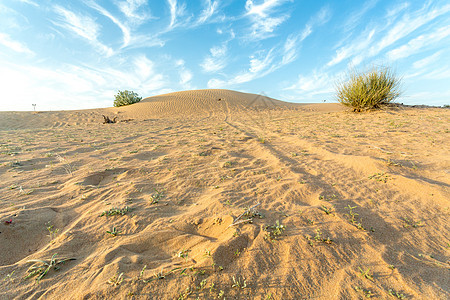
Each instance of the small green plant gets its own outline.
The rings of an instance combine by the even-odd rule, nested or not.
[[[358,286],[354,286],[355,291],[360,292],[364,295],[365,298],[370,298],[375,295],[369,290],[365,290],[362,288]]]
[[[375,179],[377,181],[386,183],[390,178],[390,176],[385,173],[376,173],[368,177],[370,179]]]
[[[355,112],[359,112],[370,109],[379,108],[390,103],[401,95],[400,86],[401,80],[387,67],[375,67],[367,72],[350,71],[346,80],[338,82],[336,85],[336,97],[339,102],[346,106],[352,107]]]
[[[189,254],[189,252],[192,250],[181,250],[181,251],[177,253],[177,256],[181,258],[183,258],[187,261]]]
[[[141,101],[143,97],[139,97],[138,94],[132,91],[124,90],[126,91],[121,91],[119,90],[117,95],[115,95],[114,106],[117,107],[133,104]]]
[[[75,167],[70,163],[67,160],[67,159],[58,154],[56,156],[59,161],[63,164],[63,169],[65,170],[68,175],[73,176],[73,172],[75,171]]]
[[[12,278],[12,277],[15,272],[15,270],[5,276],[3,280],[3,281],[10,280],[11,282]]]
[[[193,294],[192,293],[192,291],[190,287],[187,287],[185,291],[180,293],[178,298],[176,299],[181,300],[183,300],[188,299],[189,295]]]
[[[325,238],[322,237],[322,233],[320,229],[316,229],[316,234],[314,238],[315,241],[318,242],[322,242],[327,244],[331,244],[332,242],[332,241],[329,237]]]
[[[266,226],[265,229],[267,232],[265,236],[265,239],[271,241],[275,240],[277,237],[281,235],[286,228],[286,226],[279,223],[279,220],[277,220],[275,225],[270,226]]]
[[[357,223],[356,222],[356,218],[358,215],[357,213],[352,210],[358,207],[357,206],[351,207],[353,206],[348,205],[347,209],[349,209],[349,214],[345,214],[349,217],[349,222],[353,224]]]
[[[71,258],[59,260],[56,259],[57,254],[55,253],[51,258],[49,261],[39,260],[30,260],[26,262],[29,263],[33,263],[33,265],[27,270],[28,274],[25,278],[26,279],[36,276],[36,280],[39,284],[39,282],[52,268],[56,271],[60,269],[60,265],[65,263],[66,261],[75,260],[75,258]]]
[[[100,217],[105,216],[110,216],[119,215],[123,216],[124,215],[131,210],[130,209],[128,206],[125,206],[125,207],[121,209],[117,208],[112,208],[106,211],[102,212],[102,215],[101,213]]]
[[[160,191],[155,188],[154,191],[155,191],[151,196],[152,200],[151,204],[155,204],[159,202],[159,200],[163,198],[164,196],[164,195],[163,191]]]
[[[425,226],[423,225],[421,220],[417,221],[415,221],[411,220],[406,217],[403,218],[404,223],[403,227],[407,228],[408,227],[410,226],[414,228]]]
[[[212,254],[210,250],[206,249],[205,248],[205,252],[203,256],[207,258],[211,258],[212,256]]]
[[[52,242],[55,237],[59,230],[60,229],[53,229],[54,225],[51,225],[51,224],[49,221],[46,225],[46,227],[49,232],[49,236]]]
[[[207,279],[203,279],[200,283],[198,289],[198,290],[202,290],[206,287],[207,281]]]
[[[320,205],[322,206],[322,210],[328,215],[332,214],[333,213],[332,208],[329,208],[324,205]]]
[[[223,168],[230,168],[234,166],[235,164],[235,162],[231,161],[227,161],[223,164]]]
[[[139,277],[138,275],[138,280],[144,279],[143,278],[144,272],[147,267],[147,265],[144,265],[144,266],[140,272]]]
[[[243,289],[248,286],[247,285],[245,277],[240,278],[239,276],[236,280],[235,276],[232,276],[232,277],[233,282],[232,287],[234,287]]]
[[[367,279],[372,281],[374,280],[372,275],[370,273],[370,268],[367,268],[364,272],[359,266],[360,274],[361,276]]]
[[[121,284],[123,281],[123,272],[119,274],[117,274],[115,275],[108,280],[107,283],[113,285],[113,286],[117,286]]]
[[[114,228],[110,231],[106,231],[106,233],[108,233],[115,237],[120,233],[123,231],[117,231],[116,227],[112,227]]]
[[[388,294],[395,297],[399,299],[407,299],[407,298],[404,294],[397,292],[392,289],[389,289],[388,292]]]

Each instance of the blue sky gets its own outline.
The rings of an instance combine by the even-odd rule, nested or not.
[[[260,0],[112,0],[106,1],[84,0],[63,1],[41,0],[1,0],[0,6],[0,110],[32,110],[32,102],[41,110],[81,109],[112,106],[117,90],[132,90],[144,97],[181,90],[215,88],[223,88],[254,93],[262,92],[277,99],[295,102],[333,102],[334,83],[350,68],[363,69],[382,64],[392,66],[403,79],[404,96],[397,101],[407,104],[450,105],[450,3],[446,1],[416,1],[350,0],[328,1]]]

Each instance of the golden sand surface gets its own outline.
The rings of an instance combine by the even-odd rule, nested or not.
[[[225,90],[200,90],[174,93],[152,97],[126,107],[72,111],[42,112],[0,112],[0,299],[362,299],[370,296],[380,299],[448,299],[450,295],[450,241],[449,237],[450,195],[450,109],[399,106],[377,111],[355,114],[336,104],[297,105],[255,95]],[[104,125],[102,115],[117,119],[117,123]],[[34,270],[36,274],[25,279]]]

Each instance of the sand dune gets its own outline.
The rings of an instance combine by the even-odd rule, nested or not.
[[[354,114],[335,104],[298,105],[229,90],[201,90],[174,93],[147,98],[139,103],[126,107],[64,112],[0,112],[0,254],[0,299],[362,299],[369,296],[381,299],[449,299],[450,260],[449,221],[450,178],[449,139],[450,110],[441,108],[417,108],[399,107],[377,112]],[[24,279],[35,259],[49,262],[54,255],[54,264],[65,258],[73,258],[50,269],[37,284],[35,277]],[[102,124],[102,114],[119,117],[117,124]]]

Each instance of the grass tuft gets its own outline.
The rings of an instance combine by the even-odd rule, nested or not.
[[[36,276],[36,280],[39,284],[39,282],[52,268],[55,270],[59,270],[60,266],[58,265],[64,264],[66,261],[75,260],[75,258],[71,258],[59,260],[56,259],[56,252],[51,258],[49,261],[39,260],[30,260],[26,262],[29,263],[33,263],[33,265],[27,270],[28,274],[25,278],[25,279]]]
[[[382,67],[375,67],[366,72],[358,72],[354,70],[350,72],[347,79],[336,84],[336,97],[339,102],[346,106],[352,107],[355,112],[359,112],[370,109],[379,108],[394,101],[398,97],[401,95],[400,86],[401,81],[390,68],[381,66]]]

